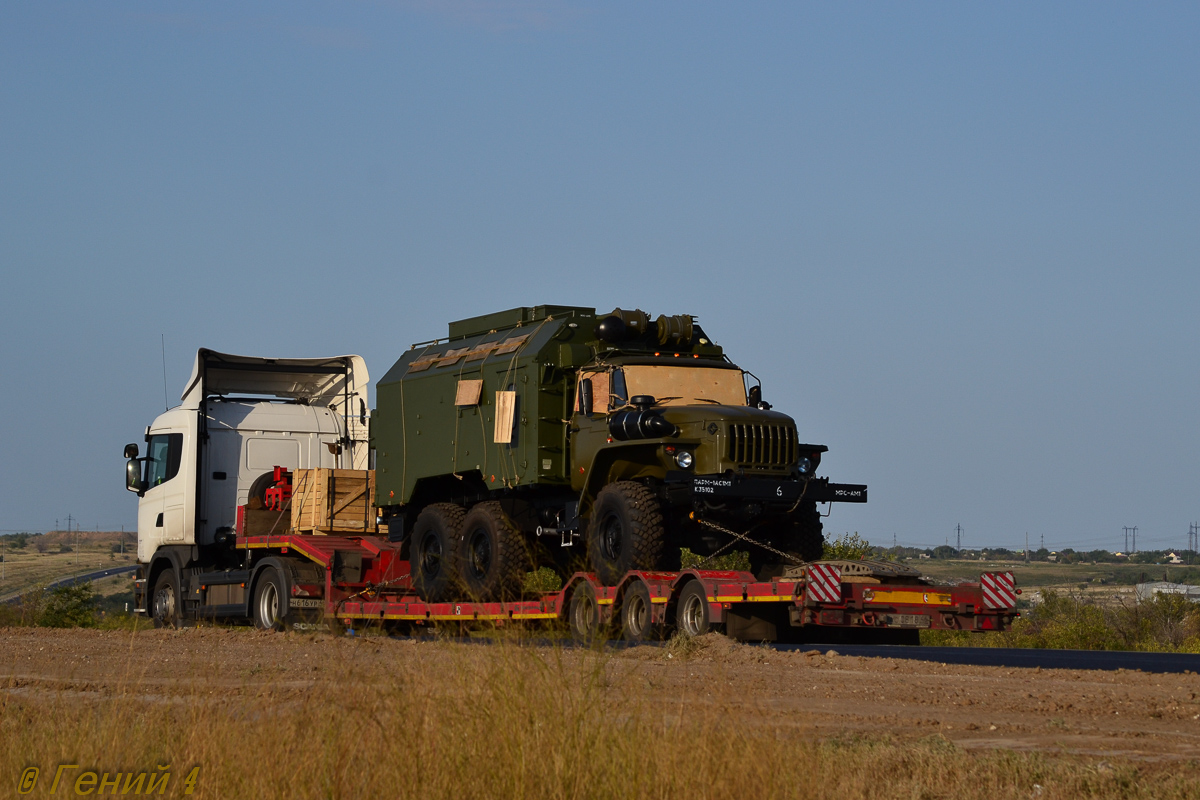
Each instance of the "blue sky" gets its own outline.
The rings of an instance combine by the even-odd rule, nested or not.
[[[362,354],[376,378],[413,342],[442,335],[449,320],[520,305],[558,303],[694,314],[735,361],[762,377],[768,400],[797,418],[803,437],[831,447],[822,469],[834,479],[871,485],[869,505],[834,509],[827,531],[859,531],[878,543],[942,544],[962,524],[965,545],[1045,543],[1049,548],[1121,547],[1123,525],[1138,525],[1141,547],[1180,547],[1200,513],[1200,154],[1200,8],[1194,4],[578,3],[472,2],[218,3],[7,3],[0,7],[0,410],[6,456],[0,471],[0,529],[47,529],[71,513],[87,528],[134,527],[136,498],[122,490],[122,450],[164,406],[160,334],[165,336],[168,393],[175,404],[198,347],[265,355]]]

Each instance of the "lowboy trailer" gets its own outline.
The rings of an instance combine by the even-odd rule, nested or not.
[[[561,590],[505,602],[426,602],[415,591],[409,562],[401,556],[401,545],[379,536],[345,536],[287,533],[282,535],[238,536],[235,545],[245,568],[190,574],[184,602],[190,618],[249,616],[259,628],[307,630],[328,625],[345,630],[375,626],[411,634],[429,626],[524,623],[530,621],[567,623],[577,641],[593,641],[614,636],[636,644],[677,630],[694,636],[721,630],[734,639],[750,641],[917,644],[920,630],[1001,631],[1018,616],[1012,572],[982,573],[979,581],[939,587],[921,580],[911,568],[886,561],[820,561],[787,570],[783,576],[760,582],[748,571],[689,569],[672,572],[630,571],[616,585],[606,586],[591,573],[574,573]],[[224,602],[234,586],[241,600],[234,606]]]

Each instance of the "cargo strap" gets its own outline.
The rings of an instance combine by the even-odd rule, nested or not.
[[[696,519],[700,524],[731,536],[735,538],[715,551],[694,567],[698,569],[702,567],[710,561],[735,544],[740,540],[762,548],[789,561],[794,564],[801,565],[806,563],[791,555],[762,542],[752,539],[746,534],[736,532],[704,519]]]

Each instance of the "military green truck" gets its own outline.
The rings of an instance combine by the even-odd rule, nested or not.
[[[690,315],[658,316],[618,309],[600,318],[592,307],[539,306],[514,309],[450,323],[447,338],[415,344],[379,382],[371,426],[378,498],[391,540],[404,542],[415,586],[427,600],[446,600],[466,594],[481,600],[500,600],[518,593],[527,570],[551,564],[563,575],[580,566],[610,586],[631,570],[679,570],[682,547],[705,557],[734,549],[749,552],[753,571],[762,574],[821,558],[823,542],[819,503],[867,501],[866,486],[832,483],[815,475],[826,446],[804,443],[792,418],[770,408],[754,375],[736,366]]]

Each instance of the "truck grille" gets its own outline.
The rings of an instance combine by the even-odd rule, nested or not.
[[[729,451],[729,459],[741,466],[772,467],[787,467],[795,463],[797,456],[797,434],[795,428],[783,425],[757,425],[731,424],[728,429]]]

